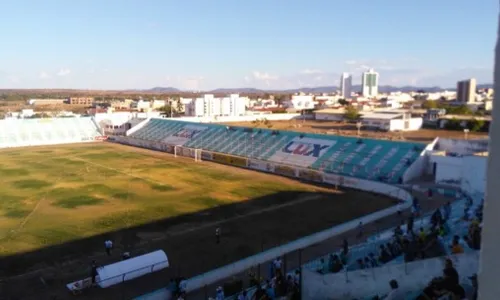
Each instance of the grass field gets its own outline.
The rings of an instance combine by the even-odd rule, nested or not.
[[[238,202],[283,191],[313,191],[314,187],[278,177],[206,163],[187,162],[187,160],[161,157],[139,152],[133,148],[101,143],[97,144],[63,145],[41,147],[6,149],[0,151],[0,255],[7,255],[32,250],[152,221],[194,212],[221,205]]]

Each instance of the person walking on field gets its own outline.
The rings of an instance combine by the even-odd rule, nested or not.
[[[215,234],[216,240],[216,244],[219,244],[220,242],[220,238],[221,234],[219,226],[217,229],[216,227]]]
[[[105,250],[108,256],[111,256],[112,246],[113,248],[113,242],[110,240],[106,240],[104,244],[105,244]]]

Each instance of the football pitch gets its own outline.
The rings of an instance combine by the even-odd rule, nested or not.
[[[176,158],[162,154],[158,156],[134,148],[105,143],[95,143],[7,149],[0,150],[0,256],[20,253],[69,241],[198,211],[285,191],[314,191],[315,187],[278,177],[204,162],[199,163],[187,158]]]

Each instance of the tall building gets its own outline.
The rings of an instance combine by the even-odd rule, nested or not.
[[[475,102],[476,92],[476,79],[472,78],[468,80],[458,81],[457,84],[457,102],[466,103],[471,103]]]
[[[378,95],[379,74],[372,69],[371,68],[368,72],[364,72],[362,76],[362,95],[365,97],[374,97]]]
[[[228,116],[240,116],[246,114],[246,108],[245,104],[247,99],[239,96],[238,94],[232,94],[227,97],[222,98],[218,98],[211,94],[205,94],[203,97],[192,99],[181,98],[181,102],[185,104],[185,115],[188,116],[205,117]]]
[[[352,77],[351,75],[347,73],[343,73],[341,76],[340,81],[340,93],[342,98],[346,99],[351,98],[352,86]]]

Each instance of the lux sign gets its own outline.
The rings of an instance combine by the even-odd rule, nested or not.
[[[285,146],[282,151],[286,153],[307,156],[312,156],[317,158],[321,155],[321,151],[328,148],[330,146],[328,145],[315,144],[305,143],[301,143],[292,141]]]

